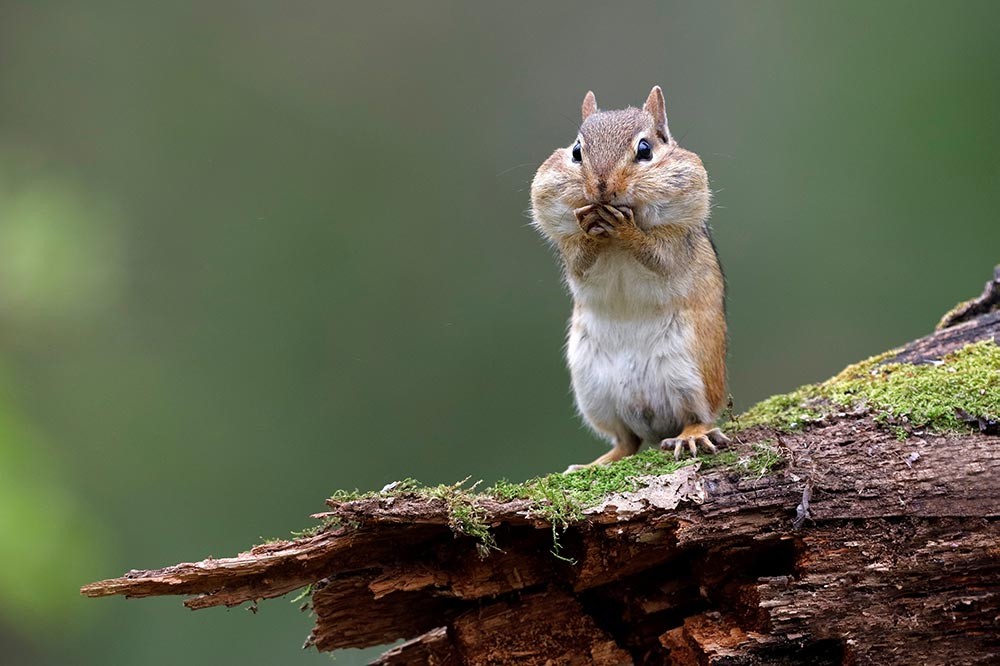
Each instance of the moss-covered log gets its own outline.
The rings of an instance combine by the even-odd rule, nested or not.
[[[847,369],[833,380],[770,399],[731,422],[737,433],[735,449],[713,457],[677,463],[652,450],[608,468],[548,476],[523,484],[502,484],[478,493],[459,485],[425,488],[406,481],[368,495],[343,494],[330,499],[317,529],[299,538],[262,545],[238,556],[127,574],[83,587],[86,596],[183,594],[190,608],[251,603],[309,586],[316,624],[306,644],[322,650],[376,645],[407,639],[375,662],[381,664],[1000,664],[1000,437],[1000,268],[982,296],[957,308],[934,334]]]

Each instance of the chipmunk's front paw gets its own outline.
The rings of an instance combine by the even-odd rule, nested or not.
[[[610,238],[612,229],[604,220],[599,213],[600,206],[596,204],[590,204],[576,209],[575,208],[574,213],[581,229],[589,236],[596,238]]]
[[[621,206],[603,205],[598,208],[598,213],[604,222],[612,226],[617,234],[623,227],[635,227],[634,212],[632,208],[627,206]]]
[[[574,211],[580,227],[589,235],[596,238],[605,238],[618,237],[623,227],[630,226],[635,226],[634,215],[631,208],[624,206],[615,207],[603,204],[589,204]]]
[[[665,450],[673,449],[675,459],[679,459],[686,447],[692,457],[697,456],[699,446],[711,453],[716,453],[719,445],[723,447],[731,444],[731,440],[718,428],[703,424],[698,424],[686,427],[677,437],[662,440],[660,447]]]

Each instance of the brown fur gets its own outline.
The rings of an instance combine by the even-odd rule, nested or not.
[[[603,249],[601,241],[593,236],[582,234],[559,241],[559,248],[567,271],[576,278],[582,279],[598,258]]]
[[[582,114],[582,120],[586,120],[591,115],[597,112],[598,109],[595,95],[592,91],[588,91],[583,101],[581,110]]]
[[[724,312],[724,279],[707,230],[704,228],[695,233],[694,265],[699,266],[698,282],[702,287],[693,291],[687,301],[687,310],[693,321],[696,334],[696,354],[706,391],[706,398],[713,414],[718,415],[724,406],[726,398],[726,377],[725,362],[727,343],[727,330]]]
[[[667,120],[665,105],[665,100],[660,86],[654,86],[651,91],[642,109],[653,117],[655,127],[663,140],[671,140]]]

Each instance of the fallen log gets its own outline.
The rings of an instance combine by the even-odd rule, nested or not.
[[[406,640],[373,663],[387,665],[414,664],[1000,664],[1000,429],[1000,266],[982,296],[953,309],[933,334],[846,370],[835,379],[763,402],[728,425],[738,443],[728,453],[677,464],[652,450],[610,468],[546,477],[523,484],[500,484],[480,494],[455,485],[427,489],[405,481],[376,493],[332,497],[317,529],[303,537],[259,545],[238,556],[136,572],[82,587],[88,597],[186,595],[189,608],[254,603],[308,586],[315,625],[305,645],[326,651]]]

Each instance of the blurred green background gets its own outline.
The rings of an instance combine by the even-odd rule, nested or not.
[[[187,612],[177,599],[85,600],[77,586],[130,569],[225,555],[304,526],[334,488],[374,488],[407,475],[430,481],[521,479],[591,459],[604,449],[575,419],[561,352],[569,304],[552,253],[527,225],[529,183],[537,163],[574,138],[582,95],[592,87],[605,108],[641,103],[653,83],[664,85],[674,135],[704,158],[716,191],[713,225],[730,284],[731,389],[738,407],[833,373],[845,364],[924,334],[953,303],[976,294],[1000,257],[1000,3],[690,3],[480,3],[178,2],[158,4],[99,0],[71,3],[0,3],[0,662],[15,664],[326,664],[330,657],[298,650],[311,622],[285,599],[264,603],[256,616],[239,609]],[[361,664],[372,651],[337,655],[337,664]]]

